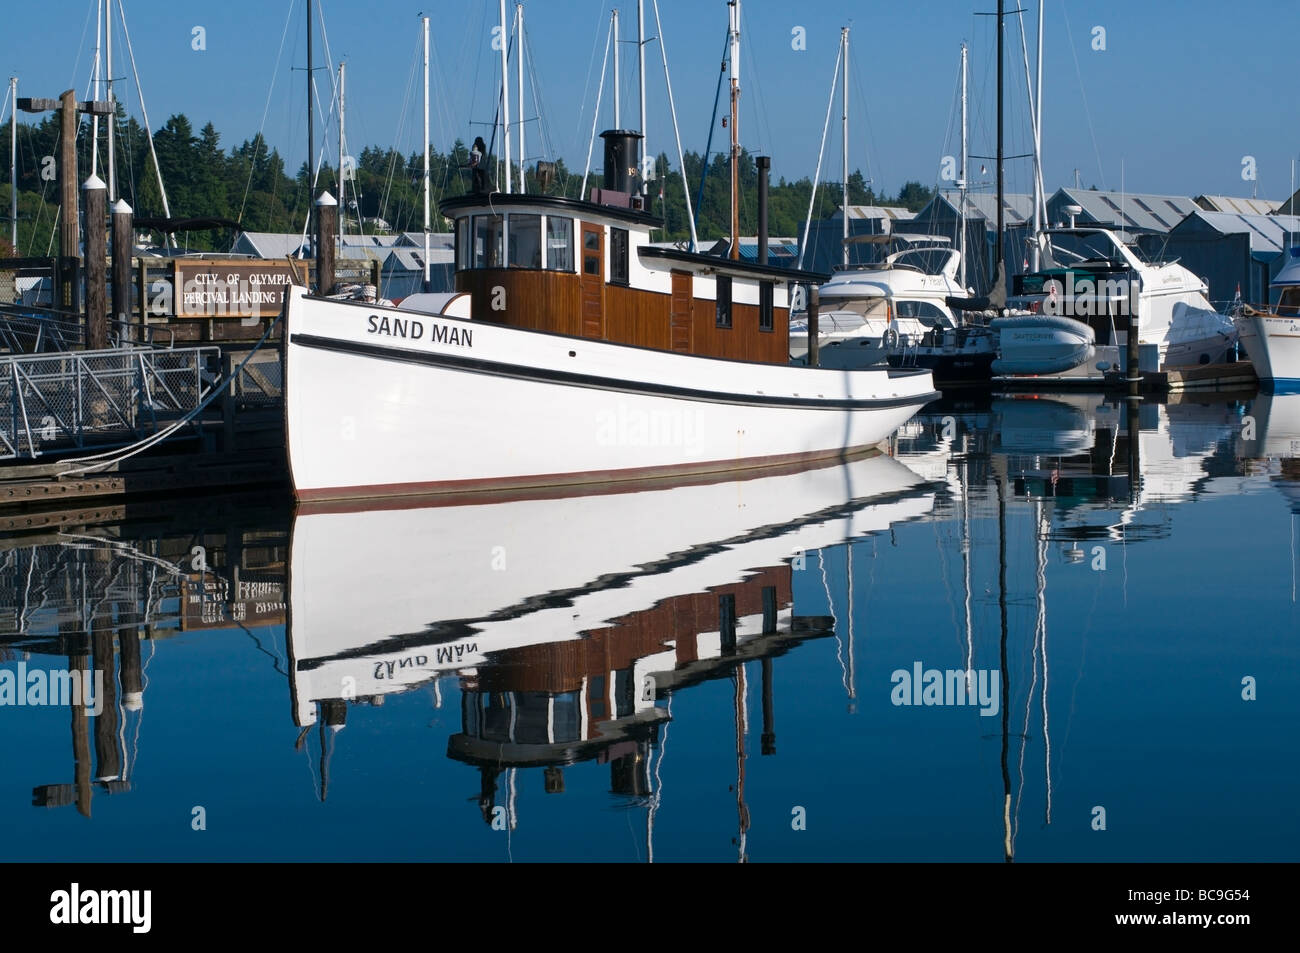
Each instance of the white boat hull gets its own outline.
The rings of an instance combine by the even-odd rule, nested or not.
[[[365,509],[371,503],[331,503],[300,510],[295,519],[291,550],[289,638],[298,724],[315,722],[314,701],[340,697],[345,685],[355,698],[403,691],[446,672],[471,670],[512,649],[582,638],[584,633],[681,595],[739,582],[755,571],[793,561],[797,571],[817,572],[815,558],[804,554],[924,516],[934,508],[934,493],[919,476],[891,457],[876,455],[846,463],[786,473],[663,488],[640,488],[618,493],[435,506],[388,500],[389,509]],[[649,671],[672,670],[675,655],[667,642],[667,657]],[[703,639],[711,655],[719,653],[716,633]]]
[[[1238,316],[1235,321],[1242,343],[1259,379],[1287,387],[1300,387],[1300,317],[1253,314]]]
[[[309,297],[295,287],[286,304],[286,426],[291,476],[299,499],[337,499],[527,487],[560,486],[716,472],[833,458],[880,442],[936,395],[929,374],[874,370],[855,373],[704,358],[450,318]]]

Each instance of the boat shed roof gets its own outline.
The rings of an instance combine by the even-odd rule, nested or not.
[[[917,213],[903,207],[868,205],[849,205],[848,210],[848,216],[850,220],[859,219],[871,219],[910,220],[916,218]],[[831,219],[838,220],[843,217],[843,207],[838,207],[835,212],[831,215]]]
[[[238,235],[231,250],[233,253],[244,254],[263,259],[281,259],[287,256],[296,256],[301,252],[309,255],[311,247],[310,237],[305,242],[301,235],[294,233],[269,233],[244,231]]]
[[[1214,195],[1200,195],[1195,198],[1195,202],[1206,211],[1253,215],[1268,215],[1279,211],[1284,202],[1257,198],[1248,198]]]
[[[1030,221],[1033,216],[1033,197],[1027,194],[1005,193],[1003,199],[1005,224],[1010,228]],[[965,193],[966,203],[967,218],[981,218],[990,223],[995,223],[997,218],[997,198],[994,192],[969,192]],[[914,218],[925,219],[932,217],[932,208],[938,201],[947,204],[952,216],[956,216],[960,210],[961,193],[956,190],[943,190]]]
[[[1289,245],[1293,245],[1300,234],[1300,216],[1257,214],[1233,214],[1220,212],[1196,211],[1171,232],[1171,237],[1200,232],[1215,232],[1221,234],[1231,234],[1244,233],[1250,235],[1251,254],[1271,258],[1284,253]]]
[[[1108,191],[1062,188],[1048,200],[1048,207],[1053,220],[1066,221],[1062,207],[1071,204],[1079,205],[1084,212],[1075,222],[1079,225],[1093,224],[1138,232],[1168,232],[1189,215],[1202,208],[1191,197]]]

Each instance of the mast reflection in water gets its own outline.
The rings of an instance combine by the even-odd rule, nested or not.
[[[98,521],[56,512],[0,541],[0,797],[10,857],[40,859],[608,859],[1259,860],[1292,857],[1300,832],[1293,805],[1300,789],[1297,525],[1300,521],[1300,399],[1293,395],[1127,405],[1094,397],[1037,395],[928,407],[878,455],[818,469],[576,497],[497,499],[293,511],[287,502],[244,498],[106,510]],[[967,704],[895,705],[890,674],[915,667],[999,677],[996,719]],[[17,676],[85,670],[104,684],[101,708],[17,699]]]

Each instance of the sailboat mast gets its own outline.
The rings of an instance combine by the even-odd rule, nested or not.
[[[424,85],[423,108],[424,156],[422,189],[423,193],[423,289],[427,294],[431,289],[430,266],[430,239],[431,219],[430,194],[429,78],[429,27],[430,17],[422,17],[423,43],[423,81]],[[487,161],[485,157],[480,161]]]
[[[509,194],[513,192],[512,171],[512,157],[511,128],[507,39],[508,35],[506,13],[506,0],[499,0],[499,10],[501,45],[501,62],[504,146],[505,168],[505,193]]]
[[[106,99],[111,108],[106,121],[107,125],[106,134],[108,190],[107,200],[110,206],[117,200],[114,143],[116,112],[113,88],[112,8],[111,0],[105,0],[105,25]]]
[[[338,228],[340,257],[343,245],[343,238],[346,226],[346,201],[345,164],[344,160],[345,152],[345,63],[339,63],[339,84],[338,102],[339,110],[339,157],[338,178],[339,200],[338,206],[340,219]]]
[[[613,95],[614,119],[613,128],[621,129],[620,71],[619,34],[619,13],[616,7],[612,12],[613,76]]]
[[[1034,97],[1034,117],[1033,121],[1034,141],[1035,206],[1034,211],[1034,239],[1031,251],[1032,270],[1037,271],[1040,267],[1040,238],[1043,227],[1043,217],[1045,197],[1043,183],[1041,147],[1042,137],[1043,58],[1044,8],[1044,0],[1039,0],[1038,9],[1035,92]]]
[[[16,160],[17,154],[16,106],[18,81],[18,77],[10,77],[11,102],[15,105],[11,112],[11,210],[11,243],[13,247],[13,255],[18,256],[18,201],[17,164]]]
[[[841,27],[841,43],[844,68],[842,80],[842,223],[842,265],[847,268],[849,261],[849,192],[848,185],[849,169],[848,125],[849,77],[849,27]]]
[[[964,294],[967,288],[966,273],[966,253],[968,169],[969,146],[968,141],[968,54],[967,45],[963,43],[961,49],[961,159],[958,187],[960,208],[959,213],[959,235],[958,239],[959,259],[959,280]]]
[[[637,7],[638,42],[639,115],[640,124],[638,130],[641,135],[641,151],[643,166],[640,172],[644,173],[645,160],[650,154],[647,144],[647,129],[645,83],[645,53],[644,7],[643,0],[638,0]],[[642,182],[643,188],[647,185],[646,177],[642,174]]]
[[[314,66],[312,60],[312,8],[316,6],[311,0],[307,0],[307,186],[309,190],[316,185],[316,114],[312,108],[312,72]],[[307,207],[311,208],[312,203],[307,202]]]
[[[997,186],[996,245],[995,276],[1004,280],[1004,229],[1005,225],[1004,200],[1004,37],[1005,4],[1004,0],[997,0],[997,36],[996,49],[997,63],[996,78],[997,100],[996,121],[997,131],[996,170]],[[1002,289],[998,289],[999,296]]]
[[[91,99],[98,99],[102,74],[102,58],[101,41],[103,24],[102,19],[104,4],[103,0],[96,0],[96,11],[97,19],[94,58],[92,69]],[[92,118],[92,155],[91,172],[93,176],[98,176],[98,155],[99,121],[98,113],[93,113]]]
[[[516,6],[516,53],[518,108],[518,125],[519,139],[518,154],[520,169],[520,194],[526,193],[526,178],[524,169],[526,160],[524,117],[524,50],[523,25],[524,21],[523,4],[519,2]]]
[[[740,0],[729,0],[730,18],[729,42],[731,71],[730,86],[731,182],[731,239],[730,258],[734,260],[739,258],[739,162],[738,107],[740,72],[739,52]]]

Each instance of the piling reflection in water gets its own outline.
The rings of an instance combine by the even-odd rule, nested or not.
[[[130,791],[132,769],[138,759],[148,668],[156,642],[186,631],[284,624],[284,574],[288,524],[282,511],[259,509],[242,497],[205,510],[204,517],[220,529],[209,530],[187,521],[182,527],[169,520],[141,522],[108,530],[78,527],[0,539],[0,611],[4,620],[0,659],[30,663],[33,671],[60,670],[90,674],[89,682],[103,688],[92,713],[85,704],[70,704],[73,766],[73,782],[42,784],[32,790],[32,804],[43,807],[75,806],[79,813],[90,818],[93,793],[119,794]],[[255,530],[239,525],[251,517],[258,522]]]

